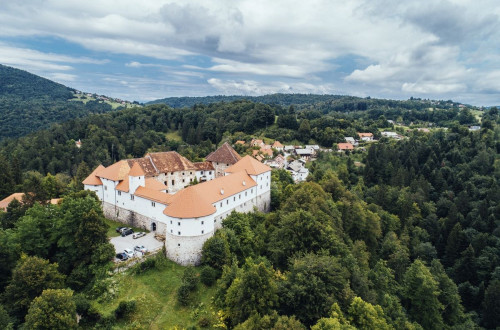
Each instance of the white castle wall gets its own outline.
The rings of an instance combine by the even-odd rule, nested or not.
[[[201,260],[201,253],[204,242],[209,238],[213,236],[213,231],[204,235],[194,236],[188,237],[172,235],[169,233],[166,234],[165,244],[167,257],[177,263],[184,265],[198,265]]]
[[[256,207],[259,211],[266,212],[270,211],[270,194],[271,172],[269,171],[259,175],[251,177],[258,185],[246,189],[236,194],[228,196],[213,204],[216,209],[214,214],[204,217],[185,219],[166,216],[163,212],[168,206],[131,194],[114,190],[118,182],[102,179],[103,183],[103,211],[106,217],[119,221],[127,225],[152,230],[152,224],[155,223],[157,231],[165,234],[166,238],[165,244],[167,257],[176,262],[183,265],[194,265],[199,263],[203,244],[214,232],[222,227],[222,222],[232,211],[241,212],[252,212]]]
[[[164,184],[168,187],[168,193],[172,194],[186,187],[195,179],[196,175],[195,170],[188,170],[186,171],[181,171],[173,172],[161,173],[157,176],[153,177],[158,181]],[[173,179],[173,184],[171,183]]]

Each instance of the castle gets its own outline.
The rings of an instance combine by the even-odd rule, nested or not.
[[[199,263],[203,244],[209,238],[222,226],[222,220],[233,211],[242,212],[252,212],[254,207],[263,212],[270,211],[271,168],[248,156],[242,158],[226,143],[209,155],[206,162],[193,163],[174,151],[169,152],[149,153],[142,158],[122,160],[106,168],[100,164],[83,182],[85,189],[94,191],[101,200],[105,216],[132,226],[145,228],[165,235],[165,247],[168,258],[182,265],[194,265]],[[195,180],[201,183],[191,185]]]

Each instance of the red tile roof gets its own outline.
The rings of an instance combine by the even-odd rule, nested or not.
[[[136,163],[138,162],[134,163],[131,169],[128,174],[130,176],[138,177],[141,176],[145,176],[145,172],[144,172],[139,164],[140,163]]]
[[[85,185],[102,185],[102,182],[101,179],[96,175],[102,170],[106,168],[102,165],[99,165],[82,183]]]
[[[207,216],[216,212],[216,208],[212,204],[236,194],[257,185],[253,179],[245,172],[241,171],[233,174],[217,178],[217,179],[190,186],[176,193],[173,197],[171,203],[163,212],[165,215],[177,218],[194,218]]]
[[[209,170],[207,171],[214,170],[214,168],[211,162],[207,161],[205,162],[201,162],[193,163],[197,171],[202,171]]]
[[[209,154],[206,158],[206,160],[212,162],[216,162],[228,164],[234,164],[241,159],[241,156],[228,144],[230,143],[225,142],[224,144],[215,151]]]
[[[155,167],[159,173],[176,172],[178,171],[195,170],[195,165],[187,159],[174,151],[167,152],[149,153],[144,158],[150,158]]]
[[[266,165],[261,163],[252,157],[247,155],[235,164],[226,169],[225,172],[229,173],[233,173],[242,171],[246,171],[250,175],[258,175],[272,170],[270,167]]]
[[[339,150],[353,150],[354,148],[354,146],[350,143],[338,143],[337,145]]]
[[[128,174],[130,170],[130,168],[127,161],[126,160],[122,160],[112,165],[111,165],[106,168],[101,170],[97,175],[101,178],[110,179],[108,180],[116,181],[125,180],[123,179],[128,178]]]
[[[139,186],[136,190],[134,194],[134,195],[166,205],[170,203],[172,199],[173,196],[167,193],[151,189],[145,187]]]

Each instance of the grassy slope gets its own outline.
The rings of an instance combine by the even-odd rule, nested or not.
[[[116,324],[116,328],[125,329],[171,329],[177,327],[183,329],[196,324],[200,315],[204,313],[210,313],[211,298],[214,292],[214,287],[207,287],[200,283],[197,291],[192,293],[192,305],[187,307],[182,307],[177,304],[176,297],[176,291],[180,287],[182,275],[185,268],[167,260],[161,270],[151,270],[141,275],[131,274],[130,270],[123,273],[114,275],[114,279],[117,284],[114,288],[116,294],[114,298],[99,302],[95,301],[94,303],[98,310],[105,314],[110,314],[122,300],[136,300],[137,310],[128,321],[121,321]]]

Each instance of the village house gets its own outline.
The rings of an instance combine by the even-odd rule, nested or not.
[[[382,131],[381,134],[384,137],[386,137],[399,140],[400,139],[402,138],[398,133],[394,132],[386,131]]]
[[[250,146],[253,147],[262,147],[266,144],[262,141],[264,140],[258,139],[252,139],[250,143]]]
[[[272,168],[278,169],[282,169],[284,168],[286,164],[286,160],[284,156],[280,154],[278,154],[274,159],[266,161],[266,162],[264,163]]]
[[[352,144],[353,146],[357,146],[358,144],[357,140],[356,140],[352,137],[345,137],[345,141],[348,143]]]
[[[304,163],[298,160],[295,160],[287,165],[287,169],[288,171],[292,176],[293,180],[296,182],[302,182],[306,180],[309,173],[309,171],[304,165]]]
[[[354,146],[350,143],[338,143],[337,146],[339,152],[351,151],[354,150]]]
[[[275,149],[280,152],[284,150],[284,146],[278,141],[277,140],[273,143],[272,148]]]
[[[310,148],[306,148],[302,149],[297,149],[295,150],[295,154],[302,159],[302,160],[307,161],[311,160],[315,155],[316,153],[314,149]]]
[[[358,137],[359,135],[360,140],[365,141],[373,141],[374,139],[373,133],[358,133]]]
[[[200,263],[202,244],[222,226],[222,220],[233,211],[250,212],[255,208],[266,213],[270,208],[271,168],[257,161],[250,156],[245,156],[224,170],[224,175],[195,185],[190,185],[173,193],[158,177],[165,173],[152,172],[156,163],[154,157],[148,158],[122,160],[106,168],[100,165],[83,182],[86,190],[94,191],[102,203],[103,210],[106,217],[117,220],[126,224],[160,232],[166,236],[165,245],[167,257],[174,261],[183,265],[194,265]],[[193,165],[193,177],[197,176],[194,172],[210,169],[207,165]],[[189,167],[191,162],[179,155],[179,161]],[[180,163],[170,167],[180,168]],[[188,177],[185,169],[184,177]]]

